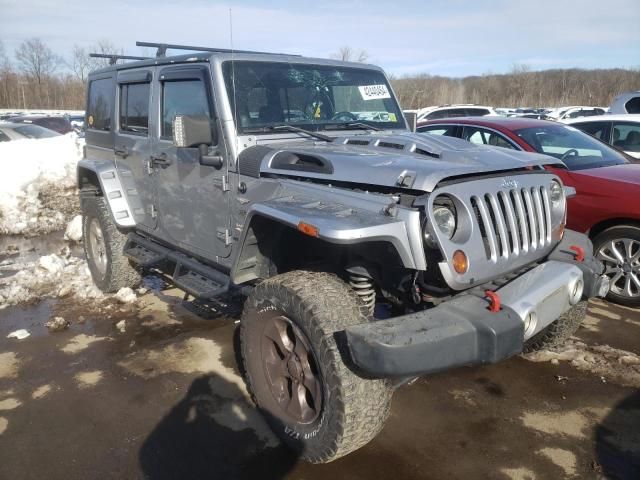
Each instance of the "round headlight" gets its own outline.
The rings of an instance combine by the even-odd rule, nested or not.
[[[553,207],[557,207],[561,205],[564,199],[564,192],[562,187],[558,181],[553,180],[550,185],[550,199]]]
[[[451,208],[444,206],[434,206],[433,210],[433,214],[436,224],[441,232],[449,238],[452,238],[456,228],[456,221],[455,214]]]

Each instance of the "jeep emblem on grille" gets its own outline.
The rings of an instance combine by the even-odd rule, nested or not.
[[[518,184],[517,180],[513,179],[511,179],[503,178],[502,181],[501,188],[506,189],[514,189],[518,188]]]

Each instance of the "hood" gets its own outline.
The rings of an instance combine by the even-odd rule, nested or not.
[[[354,182],[371,185],[402,188],[431,192],[444,179],[466,175],[517,169],[534,166],[559,164],[554,158],[533,153],[515,151],[502,148],[477,145],[455,138],[405,132],[397,134],[377,134],[337,137],[332,143],[311,140],[267,142],[243,150],[239,156],[241,171],[253,170],[257,173],[322,179],[328,181]],[[246,168],[242,164],[254,166]]]
[[[627,164],[615,165],[597,168],[571,171],[571,176],[577,177],[581,176],[585,176],[601,180],[605,180],[635,185],[640,185],[640,164],[636,163],[629,163]]]

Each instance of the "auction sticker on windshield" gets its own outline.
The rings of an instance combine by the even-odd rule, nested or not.
[[[383,84],[379,85],[367,85],[358,87],[362,97],[365,100],[392,98],[391,97],[386,85]]]

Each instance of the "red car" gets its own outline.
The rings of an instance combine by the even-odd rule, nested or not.
[[[618,303],[634,307],[640,307],[640,201],[640,164],[634,159],[596,139],[568,125],[548,121],[517,118],[481,117],[434,120],[418,124],[417,132],[451,136],[464,139],[474,143],[545,154],[561,160],[567,168],[549,167],[567,185],[575,188],[577,194],[568,200],[568,228],[587,233],[593,241],[597,256],[605,265],[605,273],[611,278],[611,288],[607,298]]]

